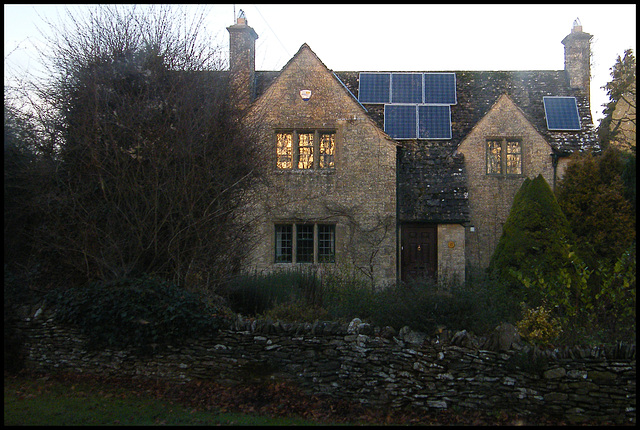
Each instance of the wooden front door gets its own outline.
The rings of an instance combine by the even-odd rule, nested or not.
[[[437,229],[435,225],[413,224],[407,224],[402,226],[401,253],[401,277],[402,281],[409,281],[413,279],[436,278],[437,262]]]

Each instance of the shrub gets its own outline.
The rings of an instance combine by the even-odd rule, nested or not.
[[[568,255],[572,266],[560,269],[554,274],[543,275],[541,271],[534,269],[534,275],[530,277],[514,270],[513,275],[523,284],[523,298],[531,305],[539,305],[545,303],[558,311],[558,315],[565,327],[565,340],[571,342],[585,342],[592,343],[599,340],[635,340],[636,302],[636,262],[635,245],[619,257],[613,264],[599,263],[591,269],[572,251]]]
[[[324,274],[322,280],[322,288],[323,306],[328,312],[328,316],[332,319],[338,321],[347,322],[357,317],[363,320],[369,320],[376,312],[378,304],[376,291],[371,285],[369,280],[350,271],[341,268]]]
[[[24,360],[25,356],[23,348],[24,341],[24,337],[16,327],[16,323],[19,318],[13,306],[5,301],[4,306],[4,316],[3,320],[4,324],[4,342],[3,359],[5,372],[12,373],[16,373],[24,367]]]
[[[60,322],[77,326],[89,339],[89,347],[96,348],[108,347],[121,348],[131,348],[138,353],[145,354],[169,344],[180,345],[189,338],[215,331],[220,328],[224,320],[224,310],[206,305],[198,295],[189,292],[175,285],[146,276],[134,279],[126,279],[110,282],[97,282],[82,288],[74,288],[49,294],[48,299],[57,307],[55,316]]]
[[[436,282],[427,280],[406,284],[401,284],[381,292],[378,298],[378,311],[374,318],[376,325],[388,325],[398,328],[407,325],[416,330],[431,333],[443,326],[451,330],[472,330],[477,334],[488,333],[499,323],[513,319],[515,306],[511,296],[505,293],[503,285],[482,280],[474,284],[454,285],[446,289],[440,288]]]
[[[276,305],[298,300],[302,300],[310,304],[321,304],[321,292],[316,272],[312,269],[293,269],[291,270],[282,270],[264,274],[259,273],[239,276],[233,279],[221,288],[221,293],[228,301],[230,307],[236,312],[246,315],[256,315],[263,314]]]
[[[522,338],[532,343],[540,345],[547,345],[552,341],[558,338],[562,330],[560,321],[556,318],[551,318],[551,312],[543,305],[533,309],[527,309],[523,303],[523,319],[517,323],[517,329]]]
[[[321,307],[308,305],[306,302],[300,300],[296,300],[276,305],[265,313],[264,316],[271,319],[292,322],[307,322],[326,319],[328,312]]]

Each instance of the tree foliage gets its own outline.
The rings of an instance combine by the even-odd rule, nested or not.
[[[112,280],[147,273],[161,276],[182,285],[205,288],[238,268],[245,246],[249,246],[248,227],[240,224],[235,212],[250,185],[260,178],[261,167],[254,161],[262,159],[256,145],[252,145],[252,131],[240,124],[238,111],[230,104],[226,74],[219,71],[223,62],[211,40],[202,36],[203,13],[188,23],[186,14],[165,5],[159,7],[97,6],[86,16],[68,16],[69,27],[52,25],[53,32],[44,55],[54,81],[41,85],[38,95],[43,102],[33,128],[52,132],[39,136],[53,151],[39,158],[39,164],[52,167],[46,170],[44,186],[31,201],[33,210],[41,216],[40,222],[29,230],[29,239],[48,278],[59,282]],[[30,185],[40,180],[35,168],[24,170]],[[12,196],[21,193],[13,181]]]
[[[573,154],[563,178],[559,181],[556,193],[560,207],[568,219],[575,237],[576,250],[588,266],[595,267],[597,262],[607,263],[613,262],[624,253],[635,240],[635,209],[624,195],[627,195],[622,177],[628,165],[617,149],[609,148],[600,155],[587,154]]]
[[[492,256],[488,270],[493,275],[511,285],[516,286],[520,283],[511,273],[515,271],[533,276],[533,268],[538,268],[545,273],[552,273],[569,264],[567,257],[571,236],[569,224],[548,184],[542,175],[538,175],[534,180],[526,178],[521,187],[515,196],[510,213],[503,227],[503,233]]]
[[[38,245],[36,240],[46,221],[48,214],[42,210],[43,203],[55,197],[52,191],[54,187],[55,162],[51,158],[51,151],[43,137],[43,129],[38,127],[38,118],[34,113],[24,109],[24,105],[19,105],[16,93],[5,88],[4,113],[4,175],[3,179],[4,203],[4,251],[5,277],[15,278],[16,282],[5,284],[5,300],[9,289],[19,286],[23,291],[27,287],[32,288],[37,282],[43,286],[47,284],[47,280],[34,275],[46,265],[40,254],[48,255]],[[18,297],[26,298],[26,291],[16,292]],[[30,278],[34,284],[25,283],[26,278]]]
[[[611,69],[612,80],[602,87],[607,93],[610,98],[603,111],[604,117],[599,125],[598,132],[602,147],[606,148],[614,144],[621,149],[635,153],[636,113],[636,60],[632,50],[626,49],[623,57],[618,56],[615,64]]]
[[[635,220],[630,203],[625,197],[622,177],[626,164],[625,158],[616,148],[610,148],[601,154],[574,154],[557,189],[557,203],[548,186],[543,186],[540,176],[533,181],[525,180],[514,201],[511,212],[503,229],[503,234],[491,261],[490,270],[509,285],[518,287],[516,294],[529,306],[542,306],[557,316],[563,327],[563,342],[604,342],[610,340],[629,340],[635,338]],[[523,321],[531,319],[530,313]],[[533,185],[538,180],[538,189]]]

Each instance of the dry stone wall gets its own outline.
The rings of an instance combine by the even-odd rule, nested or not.
[[[86,347],[87,338],[73,328],[57,325],[50,312],[20,319],[16,326],[25,339],[26,365],[32,369],[185,381],[201,379],[232,383],[269,379],[290,380],[312,393],[325,394],[374,406],[413,407],[429,410],[441,410],[454,408],[493,411],[507,410],[527,415],[541,413],[559,415],[573,422],[589,419],[611,420],[620,423],[634,423],[636,419],[636,346],[622,344],[606,348],[565,347],[561,349],[545,350],[520,343],[509,325],[501,326],[489,338],[478,338],[464,331],[430,336],[404,328],[397,332],[391,328],[375,328],[356,319],[348,325],[328,322],[286,324],[281,322],[237,319],[228,329],[203,335],[180,347],[167,347],[146,358],[137,357],[129,351],[115,350],[90,351]]]

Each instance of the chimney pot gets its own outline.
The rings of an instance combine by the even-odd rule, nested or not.
[[[576,18],[573,23],[571,33],[577,33],[582,32],[582,26],[580,21],[579,18]]]
[[[236,23],[242,25],[248,25],[248,24],[245,13],[242,9],[240,9],[238,14]]]

